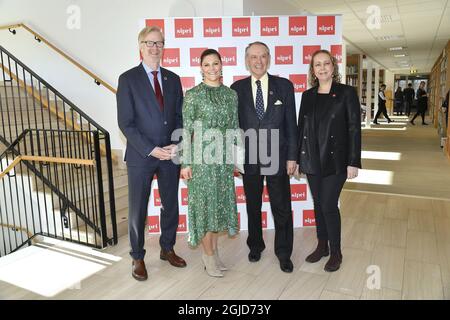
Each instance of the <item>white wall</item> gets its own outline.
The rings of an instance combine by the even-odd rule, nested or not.
[[[153,18],[175,16],[220,16],[243,15],[243,0],[168,0],[164,1],[148,0],[38,0],[1,0],[0,5],[0,26],[18,23],[24,23],[111,85],[116,88],[119,74],[139,63],[137,36],[139,29],[139,21],[145,18]],[[23,29],[17,29],[17,33],[14,37],[8,30],[0,30],[0,44],[18,58],[111,133],[112,149],[124,149],[125,140],[118,129],[115,96],[107,88],[99,87],[86,75],[44,45],[36,42],[30,34]],[[72,15],[66,11],[71,4],[80,7],[80,29],[68,29],[67,22]]]
[[[293,1],[285,0],[244,0],[243,11],[244,15],[276,15],[293,15],[302,14],[302,10],[298,6],[291,3],[289,3]]]
[[[387,89],[392,90],[390,91],[394,92],[394,73],[388,70],[385,70],[385,83],[387,87]]]

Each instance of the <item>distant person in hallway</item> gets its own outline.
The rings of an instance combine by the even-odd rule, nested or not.
[[[394,112],[396,112],[396,115],[399,116],[403,115],[404,101],[404,94],[401,87],[399,85],[397,89],[395,92],[395,103]]]
[[[446,128],[448,128],[448,124],[449,110],[449,98],[450,90],[449,90],[446,95],[445,99],[444,100],[441,107],[443,112],[445,115]]]
[[[421,81],[418,89],[416,94],[417,102],[417,111],[413,118],[411,119],[410,124],[415,125],[414,121],[418,115],[421,115],[422,119],[422,125],[428,125],[425,121],[425,115],[427,108],[428,95],[426,91],[425,90],[425,81]]]
[[[413,90],[412,85],[413,84],[409,83],[407,88],[404,89],[403,94],[404,92],[405,106],[405,113],[408,117],[410,116],[411,108],[413,105],[413,104],[415,93],[414,88]]]
[[[245,160],[243,180],[248,218],[248,233],[247,244],[250,250],[248,257],[250,262],[258,262],[265,247],[262,229],[262,197],[265,178],[267,185],[271,208],[275,225],[275,233],[274,250],[279,262],[281,271],[289,273],[293,271],[293,264],[290,257],[293,249],[293,226],[290,181],[290,175],[294,174],[296,168],[297,148],[297,131],[294,86],[288,79],[268,74],[271,59],[270,48],[263,42],[253,42],[248,45],[245,51],[245,58],[247,70],[252,74],[248,77],[234,82],[231,87],[238,93],[238,111],[240,128],[245,132],[255,132],[258,140],[255,144],[258,150],[267,150],[260,152],[253,149],[247,138],[245,146]],[[270,151],[270,161],[266,162],[264,157]]]
[[[132,276],[137,280],[141,281],[146,280],[148,276],[144,260],[146,250],[144,249],[147,215],[147,210],[153,176],[157,176],[162,205],[160,219],[161,232],[160,241],[160,259],[167,261],[175,267],[185,267],[186,263],[183,259],[176,255],[173,249],[176,239],[176,233],[179,221],[178,200],[178,190],[180,166],[171,161],[176,152],[176,144],[180,141],[171,141],[171,135],[173,131],[182,127],[182,111],[183,93],[179,76],[172,72],[159,66],[164,46],[164,37],[159,27],[146,27],[139,34],[138,38],[140,51],[143,59],[141,64],[127,71],[120,76],[117,94],[118,122],[120,128],[127,140],[127,146],[125,157],[128,174],[129,202],[129,239],[131,247],[132,267]]]
[[[339,269],[343,259],[341,251],[341,221],[338,200],[346,179],[352,179],[358,176],[358,171],[361,166],[361,137],[360,104],[355,88],[341,83],[336,59],[326,50],[319,50],[314,53],[309,68],[309,80],[312,87],[303,93],[298,121],[299,131],[299,138],[298,173],[305,173],[313,196],[318,242],[317,248],[306,258],[307,262],[314,263],[331,253],[330,257],[324,268],[328,273]]]
[[[187,180],[188,188],[188,210],[189,232],[188,244],[196,248],[201,242],[203,249],[202,259],[206,272],[213,277],[222,277],[228,269],[219,256],[218,241],[219,232],[227,232],[230,237],[235,236],[239,231],[234,179],[234,164],[227,162],[227,153],[232,152],[226,142],[227,132],[238,129],[237,96],[235,91],[222,84],[221,80],[222,72],[222,60],[219,52],[213,49],[208,49],[202,52],[200,59],[201,71],[203,80],[200,84],[186,92],[183,108],[183,122],[185,133],[183,140],[183,155],[181,177]],[[200,148],[196,147],[196,140],[206,136],[213,129],[221,136],[208,142],[206,138]],[[213,163],[207,163],[206,157],[211,153],[211,148],[219,158]]]
[[[375,116],[373,122],[374,124],[378,125],[378,118],[382,113],[386,119],[387,119],[388,123],[393,122],[389,117],[387,113],[386,104],[387,99],[384,92],[386,88],[386,84],[382,84],[379,91],[378,96],[378,111]]]

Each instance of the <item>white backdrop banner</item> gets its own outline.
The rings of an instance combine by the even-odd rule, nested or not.
[[[289,79],[294,84],[297,116],[300,108],[301,94],[308,88],[307,81],[308,69],[312,53],[319,49],[328,49],[337,60],[342,70],[342,18],[339,14],[325,16],[286,16],[198,18],[181,18],[143,19],[139,26],[159,26],[165,34],[165,47],[162,62],[162,66],[180,75],[184,92],[202,81],[200,70],[200,54],[209,47],[218,50],[222,57],[223,65],[223,83],[228,86],[237,80],[250,76],[245,66],[245,49],[250,42],[259,41],[266,43],[271,50],[271,62],[269,73]],[[294,227],[315,226],[315,222],[312,196],[305,179],[291,178],[292,203]],[[161,205],[156,178],[153,183],[148,208],[148,229],[150,233],[160,233],[159,217]],[[241,231],[247,229],[246,201],[241,178],[235,177],[236,194]],[[180,217],[178,232],[187,232],[187,186],[182,179],[179,187]],[[262,222],[264,229],[273,229],[274,225],[266,186],[263,193]]]

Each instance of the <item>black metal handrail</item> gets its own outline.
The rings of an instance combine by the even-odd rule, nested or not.
[[[67,132],[80,133],[77,137],[79,138],[78,145],[82,143],[90,144],[95,153],[98,168],[97,179],[106,175],[109,189],[109,201],[100,200],[98,204],[99,209],[104,211],[109,207],[112,238],[106,237],[107,227],[103,225],[101,232],[105,237],[106,242],[117,244],[117,232],[112,162],[112,158],[109,133],[48,83],[1,46],[0,47],[0,61],[4,85],[0,87],[0,140],[5,146],[9,146],[20,134],[28,129],[52,132]],[[80,153],[82,149],[77,149],[74,142],[68,141],[66,145],[61,145],[59,152],[63,157],[71,152],[76,155]],[[44,177],[37,174],[38,178],[43,180],[49,189],[56,195],[62,199],[68,199],[68,195],[62,190],[57,191],[57,186],[50,186]],[[44,141],[37,141],[43,148],[52,145],[55,141],[46,141],[43,135]],[[72,211],[82,217],[83,208],[76,209],[72,207]],[[106,159],[106,166],[101,166],[102,153]],[[101,214],[100,219],[105,220],[105,216]],[[103,186],[100,186],[102,190],[100,194],[103,195]],[[71,202],[63,204],[67,207]]]
[[[0,256],[10,253],[29,243],[37,235],[42,235],[101,248],[107,245],[108,240],[103,195],[103,178],[101,174],[101,160],[99,156],[99,139],[98,132],[54,130],[34,130],[26,129],[0,156],[0,172],[4,172],[7,168],[11,169],[10,162],[14,159],[14,172],[2,173],[0,183]],[[67,151],[64,147],[71,139],[80,143],[76,148],[80,152],[74,157],[74,152],[69,152],[69,158],[63,158],[62,154]],[[81,136],[88,136],[92,143],[83,143]],[[8,229],[16,229],[21,231],[18,235]],[[25,229],[28,236],[22,236]]]

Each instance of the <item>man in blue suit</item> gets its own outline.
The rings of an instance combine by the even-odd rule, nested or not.
[[[129,195],[129,238],[131,247],[132,267],[132,276],[137,280],[141,281],[146,280],[148,276],[144,261],[145,228],[147,217],[147,209],[153,176],[157,175],[162,205],[160,220],[161,231],[160,242],[161,249],[160,258],[167,261],[175,267],[186,267],[186,262],[175,254],[173,247],[175,243],[179,216],[178,204],[179,166],[171,161],[176,151],[176,144],[180,141],[174,141],[170,138],[175,130],[182,128],[182,105],[183,97],[182,88],[179,76],[170,71],[160,67],[160,63],[164,46],[164,37],[159,27],[145,27],[138,36],[140,50],[143,60],[140,65],[127,71],[120,76],[117,94],[118,122],[120,128],[127,140],[127,146],[125,160],[127,164]]]

